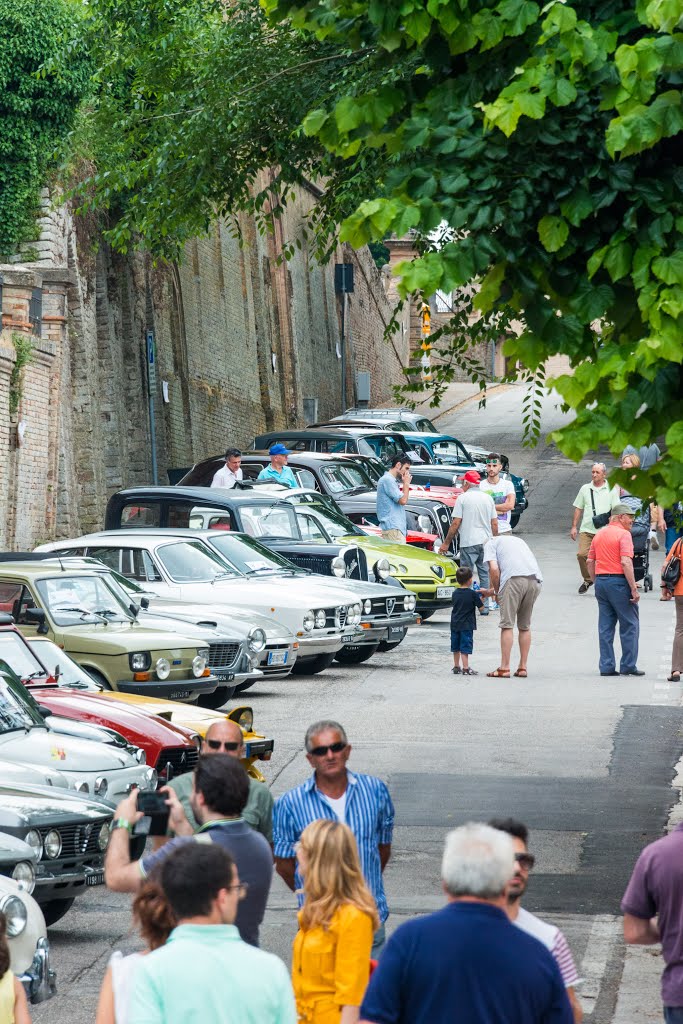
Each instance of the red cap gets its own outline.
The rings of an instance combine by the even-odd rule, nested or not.
[[[476,471],[472,470],[465,473],[463,479],[468,482],[472,484],[480,484],[481,480],[480,474]]]

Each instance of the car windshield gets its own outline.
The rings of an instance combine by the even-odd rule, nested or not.
[[[435,441],[431,445],[434,456],[438,459],[461,462],[471,462],[470,456],[462,444],[455,439]]]
[[[290,539],[297,541],[302,540],[295,514],[290,504],[284,501],[273,504],[251,504],[240,507],[241,527],[243,532],[252,537],[266,537]]]
[[[424,432],[438,433],[439,432],[430,419],[426,418],[420,418],[415,421],[415,428],[417,431]]]
[[[37,584],[38,590],[51,619],[59,626],[68,626],[97,623],[122,622],[131,622],[131,617],[127,605],[117,598],[99,575],[71,576],[61,574],[55,577],[39,580]]]
[[[229,563],[216,551],[199,541],[179,541],[158,546],[155,551],[156,556],[172,580],[181,583],[211,582],[219,576],[230,577],[238,575]]]
[[[0,734],[22,730],[27,730],[36,725],[45,725],[44,721],[41,715],[37,704],[28,693],[9,664],[0,657]]]
[[[18,634],[11,631],[0,632],[0,659],[11,665],[15,673],[21,680],[26,681],[37,679],[43,680],[48,673],[40,662],[34,656],[31,650]]]
[[[219,551],[222,556],[246,575],[265,575],[274,573],[291,572],[305,575],[309,575],[282,555],[272,551],[250,536],[217,532],[206,541]]]
[[[362,465],[364,470],[367,474],[372,482],[373,489],[377,484],[386,470],[385,466],[381,462],[381,461],[373,457],[367,457],[363,459]]]
[[[303,495],[297,497],[296,514],[305,521],[310,521],[311,516],[327,536],[319,539],[323,542],[351,535],[363,536],[363,532],[339,511],[332,508],[329,495],[327,501],[321,501],[318,495]],[[309,529],[303,532],[311,539],[316,539]]]
[[[331,494],[342,494],[359,489],[372,489],[374,485],[370,477],[359,465],[336,463],[323,465],[320,470],[320,476],[325,483],[327,492]]]
[[[393,435],[388,433],[368,435],[363,437],[359,437],[357,443],[359,453],[365,455],[375,456],[379,458],[384,462],[388,462],[394,455],[405,453],[408,449],[406,444],[402,437]]]
[[[50,640],[38,638],[27,641],[41,660],[57,676],[58,684],[62,687],[101,693],[102,687],[95,683],[85,670],[78,665],[59,647]]]

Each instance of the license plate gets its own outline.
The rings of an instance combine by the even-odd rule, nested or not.
[[[348,634],[350,635],[345,635],[341,638],[343,643],[348,643],[352,642],[354,638],[354,634]]]
[[[232,672],[217,671],[213,673],[219,680],[228,682],[233,681],[236,673]]]
[[[405,627],[397,626],[389,626],[389,637],[396,638],[404,636],[405,632]]]
[[[288,650],[277,650],[269,652],[267,662],[268,665],[283,665],[287,664]]]
[[[170,695],[172,699],[180,700],[189,699],[191,695],[191,691],[187,690],[183,690],[181,691],[175,691]]]
[[[437,587],[436,594],[437,599],[442,599],[451,598],[453,594],[455,587]]]
[[[93,886],[100,885],[104,883],[104,870],[100,870],[86,875],[86,886]]]

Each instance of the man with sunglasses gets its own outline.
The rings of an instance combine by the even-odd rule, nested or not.
[[[256,831],[261,833],[272,846],[272,830],[273,798],[267,785],[248,776],[249,792],[247,803],[242,813],[243,820]],[[236,722],[227,719],[213,723],[207,730],[201,744],[201,755],[225,754],[240,761],[244,756],[245,750],[242,731]],[[200,827],[194,816],[191,803],[191,797],[193,777],[191,772],[187,772],[172,779],[169,784],[178,797],[188,820],[195,831]],[[153,847],[157,848],[174,835],[170,830],[168,836],[155,839]]]
[[[214,475],[210,487],[215,488],[233,489],[237,481],[242,481],[243,477],[243,471],[241,468],[241,460],[242,454],[240,450],[236,448],[230,448],[226,451],[225,460],[225,465],[218,470]]]
[[[521,907],[521,899],[527,889],[530,873],[535,863],[535,856],[528,851],[528,830],[524,823],[510,819],[495,819],[489,822],[489,826],[509,835],[512,839],[515,856],[515,872],[506,892],[508,916],[515,925],[538,940],[550,951],[556,962],[563,980],[574,1016],[575,1024],[580,1024],[583,1018],[583,1011],[574,990],[576,985],[580,980],[569,946],[563,933],[556,927],[544,921]]]
[[[323,720],[310,725],[305,737],[306,758],[315,771],[302,785],[285,793],[276,801],[274,811],[274,851],[277,871],[291,890],[297,893],[301,906],[303,882],[297,871],[295,848],[305,827],[313,821],[324,818],[341,821],[349,827],[355,836],[365,879],[375,899],[380,919],[380,927],[375,934],[373,955],[377,954],[385,942],[385,922],[389,913],[381,875],[390,857],[394,818],[394,808],[386,784],[376,777],[352,772],[346,767],[352,749],[343,727],[335,721]]]

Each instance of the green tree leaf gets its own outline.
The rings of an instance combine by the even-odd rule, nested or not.
[[[553,253],[561,249],[567,240],[569,233],[569,227],[566,221],[561,217],[546,215],[538,222],[538,235],[546,251]]]

